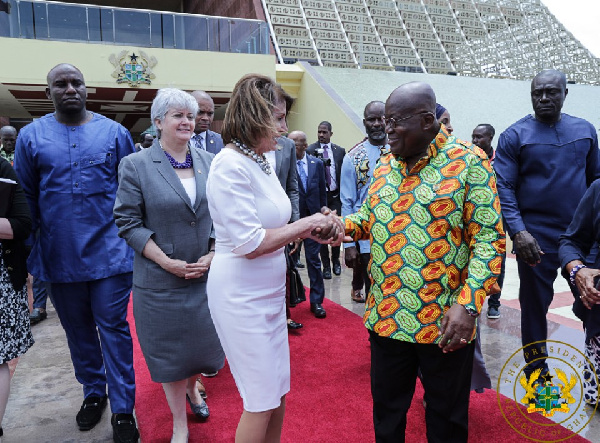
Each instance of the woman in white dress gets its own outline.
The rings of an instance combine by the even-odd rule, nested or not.
[[[213,159],[207,185],[207,197],[216,237],[216,252],[211,265],[207,289],[211,315],[242,399],[244,408],[236,433],[236,442],[280,442],[285,406],[285,396],[290,388],[290,369],[285,308],[285,282],[286,264],[283,246],[299,238],[312,238],[323,243],[341,243],[343,228],[335,217],[317,214],[289,224],[291,204],[263,153],[276,149],[276,136],[287,131],[285,102],[282,89],[271,78],[250,73],[236,84],[223,122],[222,135],[227,146]]]

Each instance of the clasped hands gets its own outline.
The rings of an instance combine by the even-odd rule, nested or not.
[[[190,279],[194,279],[202,277],[209,269],[214,253],[210,252],[208,254],[199,258],[197,262],[192,263],[188,263],[182,260],[176,259],[170,259],[169,263],[165,270],[181,278]]]
[[[345,232],[345,228],[343,223],[337,215],[336,211],[323,206],[320,213],[310,216],[311,220],[311,229],[308,237],[318,242],[324,244],[330,244],[333,246],[339,246],[344,239]]]

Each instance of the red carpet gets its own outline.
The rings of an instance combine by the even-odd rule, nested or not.
[[[326,299],[324,305],[327,311],[327,319],[316,319],[309,311],[309,304],[305,302],[292,309],[293,319],[304,324],[304,329],[290,333],[291,363],[291,391],[288,395],[282,441],[310,443],[317,442],[337,443],[374,442],[369,376],[370,363],[368,336],[360,317]],[[206,423],[198,423],[188,407],[190,442],[233,442],[238,421],[242,411],[242,402],[227,365],[215,378],[205,379],[211,416]],[[161,385],[152,382],[137,340],[130,304],[130,322],[134,339],[134,360],[137,382],[136,413],[143,442],[170,442],[172,426],[171,415]],[[509,427],[500,412],[495,391],[486,390],[484,394],[472,394],[470,409],[470,441],[477,442],[500,439],[504,443],[521,442],[525,439]],[[406,441],[413,443],[426,442],[421,387],[419,383],[408,418]],[[569,437],[572,433],[561,428],[561,435],[553,440],[569,438],[569,442],[579,443],[589,441],[577,436]]]

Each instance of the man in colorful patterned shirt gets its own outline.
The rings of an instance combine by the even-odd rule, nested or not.
[[[426,403],[427,438],[431,441],[467,441],[470,380],[473,361],[473,343],[475,326],[487,292],[498,276],[505,247],[505,240],[493,171],[483,151],[455,138],[435,118],[435,95],[429,84],[414,82],[399,86],[388,98],[385,109],[386,127],[391,153],[380,158],[365,202],[359,211],[344,218],[346,234],[354,240],[370,239],[372,260],[370,270],[373,281],[366,305],[364,320],[371,340],[371,386],[374,405],[374,427],[377,442],[404,442],[407,414],[414,392],[418,368],[422,371]]]

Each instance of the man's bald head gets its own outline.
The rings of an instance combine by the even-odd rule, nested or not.
[[[194,133],[199,134],[209,130],[214,118],[214,102],[211,96],[204,91],[198,90],[191,92],[191,94],[197,101],[199,108],[196,118]]]
[[[294,130],[296,131],[293,131],[288,134],[288,138],[289,138],[295,141],[297,139],[302,137],[306,138],[306,134],[302,131],[298,130]]]
[[[213,100],[211,96],[206,92],[201,90],[198,90],[194,91],[190,94],[197,100],[205,100],[203,99],[209,100],[212,102]]]
[[[12,126],[6,126],[0,127],[0,144],[2,145],[4,152],[11,153],[15,151],[16,140],[17,136],[17,130]]]
[[[535,76],[531,83],[531,98],[536,120],[547,123],[554,123],[560,120],[561,116],[561,111],[566,97],[568,93],[566,77],[563,72],[553,69],[548,69],[542,71]]]
[[[412,82],[401,85],[391,93],[386,102],[386,115],[388,112],[388,108],[392,108],[396,111],[400,111],[403,115],[421,112],[432,112],[435,116],[436,102],[436,97],[434,92],[429,84],[422,82]]]
[[[436,101],[435,93],[429,84],[421,82],[412,82],[400,86],[393,91],[387,99],[385,107],[386,131],[391,151],[395,156],[399,156],[411,167],[422,157],[426,154],[429,145],[439,130],[440,126],[435,117]]]
[[[48,86],[50,86],[57,72],[60,72],[66,69],[70,70],[74,70],[78,72],[81,76],[82,81],[83,79],[83,75],[79,69],[73,65],[68,63],[60,63],[54,67],[48,72],[47,77],[47,82]]]
[[[544,69],[537,74],[532,81],[532,83],[541,78],[547,79],[548,78],[555,78],[562,87],[566,89],[567,85],[567,79],[565,74],[561,71],[554,69]]]
[[[12,126],[7,125],[0,128],[0,137],[7,135],[12,135],[16,136],[17,134],[17,129]]]
[[[298,160],[304,158],[305,152],[308,146],[306,134],[302,131],[296,130],[288,134],[288,138],[294,141],[296,149],[296,156]]]

